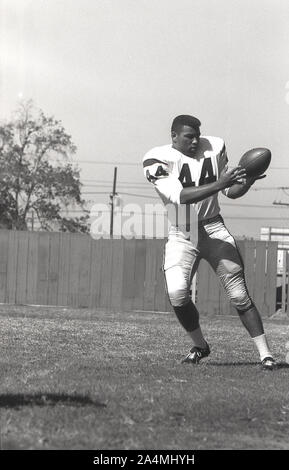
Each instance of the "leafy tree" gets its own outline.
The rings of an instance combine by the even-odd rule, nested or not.
[[[70,135],[66,132],[61,122],[53,117],[45,115],[43,111],[36,109],[31,100],[19,104],[18,108],[9,122],[0,124],[0,226],[13,229],[26,230],[29,213],[32,209],[42,229],[47,230],[74,231],[88,232],[88,212],[84,208],[85,201],[81,197],[81,187],[79,170],[72,163],[71,157],[77,151]],[[70,207],[82,209],[84,216],[70,218],[62,214],[68,213]]]

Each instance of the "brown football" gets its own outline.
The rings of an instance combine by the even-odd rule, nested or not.
[[[255,148],[247,151],[241,158],[239,164],[242,168],[246,169],[247,176],[258,176],[262,174],[266,171],[270,164],[271,160],[271,151],[266,148]]]

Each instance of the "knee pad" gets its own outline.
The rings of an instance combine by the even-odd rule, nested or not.
[[[223,279],[223,284],[233,307],[240,311],[244,311],[244,312],[248,310],[252,307],[253,303],[251,298],[249,295],[245,282],[243,270],[241,270],[235,273],[227,274]]]
[[[250,309],[253,305],[252,300],[248,294],[249,293],[242,291],[244,290],[239,290],[234,293],[230,299],[233,306],[239,311],[245,312]]]
[[[185,269],[180,266],[174,266],[164,271],[166,283],[166,288],[172,307],[180,307],[186,304],[191,300],[190,295],[190,278],[189,273]]]
[[[191,300],[190,293],[187,289],[174,289],[167,292],[172,306],[175,307],[181,307],[187,304]]]

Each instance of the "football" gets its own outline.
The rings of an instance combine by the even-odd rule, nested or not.
[[[255,148],[247,151],[241,158],[239,164],[242,168],[246,169],[247,176],[258,176],[262,174],[266,171],[270,164],[271,158],[271,151],[266,148]]]

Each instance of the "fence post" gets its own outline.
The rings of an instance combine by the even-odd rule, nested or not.
[[[287,268],[287,253],[284,249],[283,254],[283,260],[282,279],[282,306],[281,304],[282,312],[285,313],[286,311],[286,286]]]
[[[288,299],[289,293],[289,285],[288,287],[289,281],[289,271],[288,273],[289,267],[289,253],[286,249],[285,253],[286,259],[286,280],[287,282],[285,286],[285,292],[287,296],[287,303],[285,312],[286,312],[288,316],[289,313],[289,303]]]

